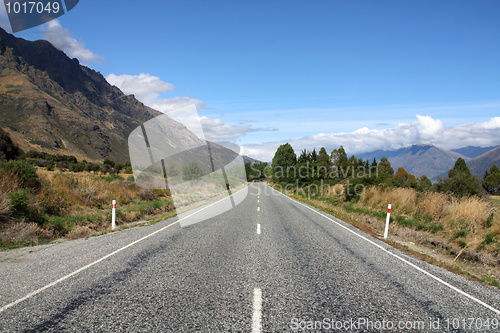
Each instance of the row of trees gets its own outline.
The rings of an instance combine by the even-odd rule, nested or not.
[[[384,184],[397,187],[409,187],[424,191],[430,190],[453,193],[457,196],[476,195],[482,195],[487,191],[493,194],[500,194],[500,169],[494,164],[482,180],[472,174],[463,159],[459,158],[445,179],[439,179],[434,185],[429,178],[424,175],[417,178],[401,167],[395,172],[387,158],[382,158],[380,162],[358,159],[353,155],[348,157],[342,145],[328,154],[325,148],[321,148],[319,152],[303,150],[298,157],[290,144],[286,143],[280,146],[275,153],[270,170],[270,176],[274,182],[302,184],[306,183],[310,184],[320,181],[331,184],[342,182],[347,182],[351,185],[362,184],[367,185]]]
[[[387,158],[382,158],[380,162],[359,159],[354,156],[348,157],[343,146],[333,150],[329,155],[323,146],[317,153],[314,148],[312,152],[304,149],[298,157],[296,155],[290,144],[286,143],[278,148],[273,159],[271,169],[271,175],[274,182],[310,182],[320,179],[328,181],[330,180],[337,181],[352,178],[375,178],[384,179],[395,174],[393,169]]]

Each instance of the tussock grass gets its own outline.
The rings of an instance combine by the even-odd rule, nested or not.
[[[167,190],[144,190],[124,177],[114,175],[105,177],[92,173],[55,172],[42,169],[37,169],[37,175],[41,185],[38,189],[20,189],[19,176],[0,172],[0,247],[7,248],[40,244],[62,237],[70,239],[86,237],[105,232],[110,228],[112,199],[117,201],[117,225],[149,219],[175,210],[170,194]]]
[[[363,193],[360,198],[360,201],[372,208],[386,210],[388,205],[391,204],[394,213],[405,213],[410,214],[414,212],[417,201],[416,191],[412,190],[413,189],[401,188],[368,187]]]
[[[2,222],[6,221],[9,217],[10,213],[9,206],[9,201],[7,197],[4,193],[0,193],[0,222]]]
[[[476,196],[457,198],[447,194],[432,192],[420,193],[413,189],[405,188],[391,188],[379,186],[375,186],[366,189],[360,197],[359,202],[354,205],[346,204],[348,210],[373,216],[381,220],[385,219],[387,204],[392,203],[391,221],[395,221],[397,225],[419,231],[429,232],[436,235],[443,242],[457,245],[461,248],[465,247],[479,251],[493,252],[497,255],[500,254],[500,237],[496,237],[500,232],[500,221],[496,213],[497,209],[490,201]]]
[[[337,198],[341,196],[344,192],[344,186],[341,184],[337,184],[333,186],[324,186],[321,193],[323,193],[323,196],[329,198]]]
[[[374,186],[365,188],[357,202],[342,202],[342,188],[333,189],[326,187],[322,193],[310,198],[327,209],[331,205],[335,206],[335,210],[344,212],[356,220],[363,221],[375,229],[377,233],[382,234],[384,228],[388,204],[392,204],[390,232],[399,235],[414,235],[421,244],[438,244],[439,247],[457,255],[461,249],[468,249],[459,256],[475,260],[486,256],[479,253],[487,254],[489,263],[500,264],[500,218],[497,212],[500,202],[500,197],[494,197],[490,200],[476,196],[457,198],[451,195],[431,191],[423,193],[410,188],[396,188],[384,186]],[[497,258],[491,260],[491,255]]]

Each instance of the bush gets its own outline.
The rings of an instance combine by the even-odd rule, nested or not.
[[[156,199],[157,199],[158,196],[151,190],[149,189],[142,189],[139,193],[141,200],[145,200],[152,201]]]
[[[116,174],[109,174],[108,176],[104,177],[101,178],[105,180],[108,182],[117,181],[115,180],[120,180],[120,181],[124,180],[124,178]]]
[[[8,193],[9,201],[9,207],[11,212],[14,217],[21,218],[27,218],[28,221],[38,223],[36,224],[42,225],[45,221],[44,217],[40,213],[35,207],[30,206],[30,201],[28,197],[29,193],[28,190],[25,189],[14,192]]]
[[[8,194],[10,200],[9,203],[9,209],[15,213],[21,214],[25,214],[27,212],[28,208],[29,201],[27,197],[27,191],[25,190],[21,190],[16,192],[12,192]]]
[[[0,222],[7,221],[10,214],[10,208],[9,210],[10,203],[9,199],[4,195],[3,196],[0,192]]]
[[[14,144],[10,137],[5,131],[0,128],[0,161],[5,160],[12,160],[17,158],[22,155],[22,151],[19,147]]]
[[[182,168],[182,176],[183,180],[193,180],[198,178],[202,176],[203,175],[203,171],[202,170],[196,162],[192,162],[191,164],[187,165]]]
[[[23,188],[39,189],[40,185],[40,182],[36,173],[36,169],[30,164],[25,161],[12,161],[0,163],[0,171],[11,174],[12,176],[16,176],[19,180],[19,186]]]
[[[107,165],[111,168],[113,168],[115,166],[115,162],[107,158],[105,158],[103,162],[103,165]]]

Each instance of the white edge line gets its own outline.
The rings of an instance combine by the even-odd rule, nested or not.
[[[224,196],[224,198],[206,206],[189,215],[182,218],[149,234],[122,247],[106,255],[87,265],[80,268],[75,271],[64,276],[30,293],[23,297],[0,308],[0,313],[38,294],[43,291],[56,285],[102,261],[142,241],[172,226],[178,223],[182,220],[186,219],[228,198]]]
[[[262,316],[262,293],[260,288],[254,288],[253,301],[252,327],[252,333],[260,333],[262,330],[261,318]]]
[[[387,253],[423,273],[453,290],[466,297],[496,313],[498,315],[500,315],[500,310],[497,309],[467,293],[434,275],[421,268],[401,257],[389,251],[380,245],[361,235],[343,225],[331,218],[325,215],[312,207],[309,206],[276,190],[270,186],[272,190],[273,190],[281,194],[290,200],[295,202],[307,208],[321,216],[327,219],[355,235],[363,239]]]

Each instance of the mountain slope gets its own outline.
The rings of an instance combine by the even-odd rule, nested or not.
[[[471,146],[467,146],[467,147],[456,149],[450,151],[455,152],[461,154],[470,158],[475,158],[496,148],[500,146],[483,147]]]
[[[444,172],[446,172],[451,169],[458,158],[461,157],[468,161],[469,158],[458,153],[454,152],[431,145],[413,145],[407,148],[403,148],[393,151],[384,151],[380,150],[369,153],[365,153],[358,156],[364,159],[369,159],[370,161],[375,157],[379,162],[382,157],[387,157],[391,163],[391,165],[395,171],[400,167],[403,167],[408,172],[417,176],[426,175],[431,179],[435,179]]]
[[[76,155],[79,159],[102,160],[105,156],[120,163],[128,160],[127,138],[130,132],[139,125],[161,113],[144,105],[132,96],[126,96],[116,87],[110,85],[100,73],[79,64],[77,59],[71,59],[46,41],[28,41],[12,36],[0,28],[0,124],[23,150],[35,150],[50,153]]]
[[[500,166],[500,146],[495,148],[467,162],[468,165],[471,172],[480,177],[483,177],[486,170],[489,170],[493,164]]]

